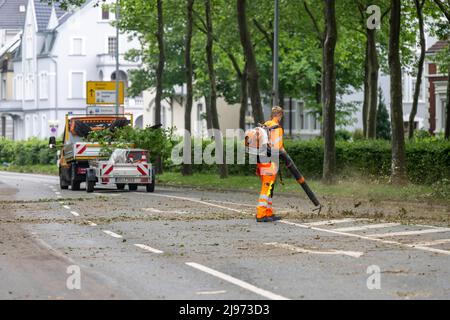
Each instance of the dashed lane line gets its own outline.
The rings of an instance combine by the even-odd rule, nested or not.
[[[299,253],[315,254],[320,255],[343,255],[352,257],[357,258],[361,257],[363,254],[363,252],[354,251],[332,250],[314,250],[302,248],[288,244],[273,242],[269,243],[265,243],[265,245],[271,246],[292,251]]]
[[[231,211],[236,212],[247,215],[250,215],[250,213],[240,210],[220,205],[214,204],[204,201],[198,199],[183,197],[175,196],[171,195],[157,194],[151,194],[152,196],[156,196],[161,197],[170,198],[188,201],[194,202],[202,204],[209,206],[215,207]]]
[[[72,209],[69,207],[71,206],[64,205],[63,204],[63,208],[64,208],[68,210]]]
[[[344,232],[357,231],[362,231],[372,229],[378,229],[390,227],[393,227],[401,225],[400,223],[383,223],[381,224],[372,224],[361,226],[346,227],[333,229],[331,230],[336,231],[340,231]]]
[[[186,265],[206,273],[233,284],[240,287],[271,300],[289,300],[289,299],[266,290],[257,287],[244,281],[238,279],[231,276],[215,270],[194,262],[187,262]]]
[[[79,217],[81,215],[75,211],[71,211],[71,214],[75,216],[75,217]]]
[[[143,244],[135,244],[133,245],[139,248],[153,253],[160,254],[164,253],[163,251],[159,250]]]
[[[122,236],[118,234],[108,230],[102,230],[104,233],[112,237],[117,238],[123,238]]]
[[[216,291],[201,291],[195,293],[198,295],[213,295],[224,294],[228,291],[224,290],[220,290]]]

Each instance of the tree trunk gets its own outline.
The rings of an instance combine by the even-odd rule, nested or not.
[[[156,72],[156,86],[155,109],[155,125],[161,124],[161,105],[163,85],[163,76],[165,61],[164,35],[163,9],[162,0],[157,0],[157,21],[158,29],[156,34],[158,45],[159,57],[158,64]],[[155,164],[157,173],[162,173],[163,169],[162,160],[161,156],[158,156]]]
[[[324,151],[323,176],[323,181],[330,184],[333,180],[335,172],[335,130],[336,96],[336,85],[335,62],[334,58],[337,39],[336,14],[335,9],[335,0],[325,0],[325,22],[326,27],[325,38],[323,49],[323,60],[324,80],[323,84],[324,88],[323,114],[324,132],[324,138],[325,142]]]
[[[445,139],[449,140],[450,138],[450,65],[448,69],[447,86],[446,106],[446,118],[445,135]]]
[[[247,67],[245,64],[244,69],[244,70],[241,76],[240,77],[240,82],[241,86],[240,91],[240,104],[239,123],[239,127],[240,129],[245,131],[246,125],[245,121],[247,108],[248,104],[248,90]]]
[[[402,75],[399,50],[400,42],[401,14],[401,0],[391,0],[390,26],[389,49],[389,55],[388,57],[391,81],[390,82],[390,91],[391,101],[390,105],[391,111],[392,143],[391,181],[394,184],[403,184],[407,181],[406,168],[406,158],[403,120],[402,97]]]
[[[211,103],[211,99],[209,95],[204,97],[205,99],[206,118],[207,126],[207,130],[209,131],[213,129],[212,118]]]
[[[426,51],[426,47],[424,27],[423,15],[422,11],[425,0],[422,0],[422,4],[419,0],[415,0],[416,11],[419,23],[420,39],[420,44],[421,50],[418,65],[417,77],[416,82],[411,112],[409,118],[408,138],[412,140],[414,133],[414,120],[417,113],[418,106],[418,102],[420,94],[422,79],[424,63]]]
[[[376,121],[377,117],[378,97],[378,82],[379,68],[377,51],[376,46],[376,29],[367,29],[368,53],[368,69],[369,73],[368,82],[368,94],[367,117],[367,139],[376,139]]]
[[[214,139],[216,146],[216,156],[218,156],[222,163],[218,163],[220,178],[228,178],[228,173],[227,166],[225,161],[223,143],[223,138],[220,132],[220,127],[217,109],[217,95],[216,78],[214,66],[213,49],[213,30],[211,6],[211,0],[205,0],[205,11],[207,31],[207,41],[206,50],[208,70],[209,77],[210,83],[210,107],[212,119],[212,126],[214,130]]]
[[[259,76],[257,68],[256,58],[254,52],[250,34],[248,28],[248,24],[246,12],[246,0],[237,0],[237,15],[239,28],[240,38],[241,43],[243,48],[245,59],[247,62],[248,82],[251,101],[252,107],[252,111],[255,123],[263,123],[264,119],[259,88]]]
[[[193,10],[194,0],[187,0],[186,12],[187,14],[186,35],[185,50],[185,62],[186,76],[187,94],[184,118],[185,126],[184,150],[189,152],[183,153],[184,159],[182,170],[182,175],[192,175],[192,170],[191,141],[192,132],[191,123],[191,116],[193,101],[193,73],[191,57],[191,48],[193,29]]]
[[[365,58],[364,75],[364,94],[362,110],[363,135],[365,139],[367,136],[367,123],[368,115],[369,93],[369,57],[368,40],[366,40]]]

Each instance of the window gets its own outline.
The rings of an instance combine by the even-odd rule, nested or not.
[[[32,100],[34,97],[34,79],[33,74],[28,74],[25,80],[25,99],[28,100]]]
[[[19,11],[20,13],[24,13],[26,10],[26,9],[25,5],[20,5],[19,7]]]
[[[46,115],[42,115],[41,120],[41,138],[45,138],[47,137],[48,127],[47,119]]]
[[[23,98],[23,76],[21,75],[17,75],[15,81],[15,99],[18,100],[22,100]]]
[[[45,72],[40,74],[39,85],[39,96],[41,100],[48,99],[48,74]]]
[[[5,100],[7,98],[6,95],[6,79],[2,79],[1,84],[1,88],[0,99]]]
[[[441,125],[442,130],[445,130],[446,124],[446,100],[442,100],[442,113],[441,111],[442,117],[441,121],[442,123],[442,127]]]
[[[31,35],[27,35],[26,40],[26,59],[32,59],[33,55],[33,39]]]
[[[102,20],[109,20],[110,18],[110,14],[109,7],[105,5],[103,5],[102,8]]]
[[[85,95],[84,94],[85,73],[81,71],[76,71],[78,72],[71,72],[70,77],[70,82],[69,80],[70,86],[70,94],[69,98],[74,99],[83,99]]]
[[[82,38],[72,38],[71,55],[83,55],[85,50],[84,49],[84,39]]]
[[[109,54],[113,56],[117,55],[116,54],[117,46],[117,41],[116,37],[108,37],[108,54]]]

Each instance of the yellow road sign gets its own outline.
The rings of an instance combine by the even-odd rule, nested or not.
[[[112,105],[116,104],[116,81],[88,81],[86,87],[87,91],[86,96],[88,105]],[[124,104],[124,85],[123,81],[119,81],[119,104],[122,105]]]

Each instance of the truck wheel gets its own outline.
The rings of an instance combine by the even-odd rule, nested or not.
[[[69,185],[64,177],[64,176],[62,172],[60,167],[59,172],[59,176],[60,188],[65,190],[68,189]]]
[[[137,184],[129,184],[128,187],[130,191],[136,191],[138,188]]]
[[[125,186],[125,184],[116,184],[117,189],[120,190],[124,190]]]
[[[89,193],[95,192],[94,191],[95,182],[93,181],[86,181],[86,191]]]
[[[155,190],[155,172],[156,171],[152,170],[152,183],[146,185],[146,191],[149,192],[154,192]]]

